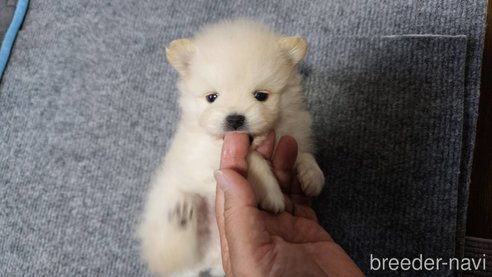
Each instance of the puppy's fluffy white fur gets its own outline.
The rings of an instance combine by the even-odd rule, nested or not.
[[[180,104],[183,114],[172,144],[161,166],[157,169],[138,233],[141,241],[142,256],[152,272],[162,276],[198,276],[200,271],[211,269],[211,275],[223,275],[221,261],[218,234],[214,214],[215,181],[213,174],[218,167],[224,132],[232,130],[247,132],[254,138],[253,147],[260,144],[269,130],[275,129],[277,139],[284,135],[294,136],[299,146],[296,167],[302,188],[307,195],[313,196],[319,194],[324,183],[324,177],[312,154],[313,146],[311,135],[311,116],[306,110],[300,85],[300,77],[295,66],[303,59],[307,50],[307,43],[303,37],[287,37],[271,31],[262,25],[245,19],[218,23],[204,28],[193,39],[179,39],[172,42],[166,50],[168,61],[179,73]],[[248,156],[249,166],[248,178],[253,185],[260,207],[271,212],[281,212],[284,208],[283,195],[268,163],[253,149]],[[229,115],[241,115],[245,119],[232,126],[227,120]],[[267,98],[260,101],[254,96],[257,91],[267,94]],[[215,102],[209,102],[206,95],[216,94]]]

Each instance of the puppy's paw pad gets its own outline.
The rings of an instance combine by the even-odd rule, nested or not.
[[[194,204],[192,200],[193,199],[185,198],[176,202],[173,208],[169,210],[167,220],[168,218],[169,223],[173,224],[181,228],[186,228],[189,223],[194,219],[195,215]]]
[[[320,193],[325,181],[325,178],[323,173],[316,163],[306,163],[300,162],[297,167],[298,178],[302,189],[304,193],[308,196],[315,196]]]

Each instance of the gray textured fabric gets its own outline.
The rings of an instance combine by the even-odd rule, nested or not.
[[[321,222],[328,230],[346,249],[358,249],[352,255],[366,270],[370,265],[370,255],[380,258],[391,257],[402,258],[415,256],[421,253],[429,257],[453,257],[455,253],[458,183],[462,144],[464,75],[466,52],[466,36],[384,36],[373,38],[356,38],[331,41],[329,50],[325,50],[330,58],[320,62],[321,71],[313,71],[312,85],[324,87],[330,96],[319,94],[310,98],[315,116],[315,125],[322,126],[318,131],[322,168],[328,169],[329,183],[317,205]],[[329,99],[330,107],[315,104]],[[388,277],[396,274],[390,271]]]
[[[433,257],[462,256],[465,209],[477,106],[486,1],[341,1],[137,1],[67,1],[45,0],[32,3],[0,87],[0,272],[6,276],[142,276],[148,274],[139,261],[134,232],[153,170],[165,152],[179,116],[175,83],[176,75],[164,59],[163,46],[173,39],[191,35],[200,25],[226,17],[245,16],[260,19],[282,33],[305,35],[310,44],[310,53],[301,66],[309,106],[315,114],[315,129],[319,147],[318,158],[328,178],[327,188],[315,204],[321,221],[368,275],[383,276],[394,272],[368,272],[369,253],[383,257],[415,256],[420,253]],[[409,276],[450,276],[451,272],[405,272]]]

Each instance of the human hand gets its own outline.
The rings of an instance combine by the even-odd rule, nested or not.
[[[286,207],[287,211],[276,215],[257,209],[255,193],[246,178],[248,166],[246,160],[249,149],[249,139],[246,134],[236,133],[229,133],[225,135],[220,168],[214,175],[217,181],[216,204],[216,215],[220,236],[223,267],[228,277],[258,276],[365,276],[345,252],[318,223],[314,212],[309,205],[309,199],[303,195],[293,170],[297,154],[297,142],[291,137],[287,136],[280,138],[275,155],[273,153],[275,136],[272,132],[266,140],[257,150],[272,163],[273,170],[285,195]]]

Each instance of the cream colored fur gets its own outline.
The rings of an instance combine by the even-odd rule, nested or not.
[[[324,177],[313,156],[313,145],[311,135],[311,116],[306,110],[300,85],[300,77],[295,66],[306,55],[307,43],[302,37],[285,37],[271,31],[262,25],[243,19],[232,21],[226,21],[204,28],[192,39],[181,39],[173,41],[166,50],[167,59],[179,73],[180,103],[182,110],[182,117],[172,144],[161,166],[157,169],[138,233],[141,241],[142,256],[152,272],[161,276],[198,276],[200,271],[212,269],[212,275],[223,275],[217,229],[213,211],[216,184],[212,174],[219,168],[219,161],[224,134],[227,130],[226,116],[239,113],[245,117],[245,124],[238,131],[247,132],[254,138],[252,149],[248,157],[249,167],[248,178],[253,185],[260,208],[276,213],[284,210],[283,196],[269,165],[254,149],[264,138],[268,131],[274,129],[278,138],[284,135],[293,136],[299,144],[296,166],[300,182],[305,193],[311,196],[319,194],[324,183]],[[258,101],[254,96],[255,90],[269,93],[266,101]],[[217,99],[210,104],[205,97],[212,93],[217,93]]]

